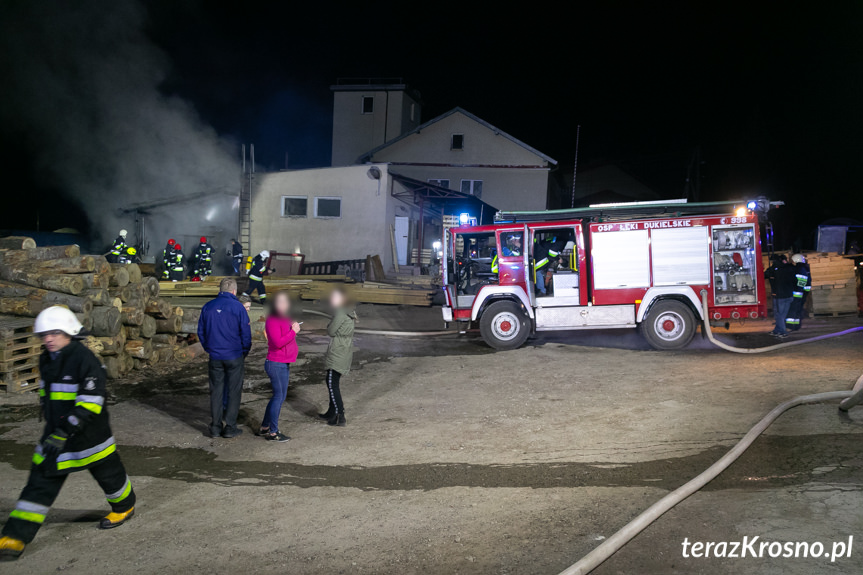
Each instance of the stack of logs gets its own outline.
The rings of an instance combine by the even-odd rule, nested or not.
[[[156,277],[143,277],[137,264],[109,264],[102,255],[81,255],[78,245],[38,247],[31,238],[21,237],[0,238],[0,314],[33,317],[50,305],[64,305],[77,314],[88,335],[83,343],[103,358],[109,379],[117,379],[130,371],[175,358],[186,359],[186,344],[178,341],[177,334],[183,330],[183,310],[158,297],[160,288]]]

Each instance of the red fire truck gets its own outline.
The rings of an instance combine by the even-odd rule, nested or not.
[[[460,322],[465,328],[478,325],[484,341],[498,350],[519,348],[536,331],[624,328],[638,328],[652,347],[665,350],[682,348],[691,341],[698,323],[704,320],[700,292],[707,290],[708,320],[766,318],[766,299],[763,274],[760,220],[764,221],[771,202],[761,201],[704,203],[658,202],[607,205],[581,209],[534,212],[497,213],[494,225],[452,228],[445,230],[443,241],[444,322]],[[535,293],[534,247],[538,245],[556,245],[555,268],[546,296]]]

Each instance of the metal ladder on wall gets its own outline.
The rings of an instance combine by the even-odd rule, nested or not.
[[[251,244],[251,213],[252,191],[255,177],[254,144],[249,145],[249,155],[248,160],[246,154],[246,145],[242,146],[243,166],[238,208],[239,214],[239,221],[238,240],[244,248],[244,254],[248,255],[252,253]]]

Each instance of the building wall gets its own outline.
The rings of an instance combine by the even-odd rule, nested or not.
[[[385,269],[392,269],[392,251],[389,227],[401,205],[401,215],[408,215],[409,209],[390,195],[390,181],[386,165],[376,165],[381,171],[381,180],[370,179],[367,175],[370,165],[351,166],[259,174],[252,198],[251,248],[248,253],[254,254],[264,249],[273,251],[303,253],[308,261],[325,261],[359,259],[372,255],[380,255]],[[315,196],[342,197],[341,218],[314,218],[314,200]],[[282,217],[282,196],[308,196],[308,213],[306,217]]]
[[[332,155],[331,166],[345,166],[355,164],[360,155],[395,138],[419,125],[421,111],[419,105],[401,88],[386,89],[374,86],[366,88],[340,87],[334,88]],[[363,97],[374,97],[374,112],[369,114],[362,113]],[[413,108],[413,120],[410,114]]]

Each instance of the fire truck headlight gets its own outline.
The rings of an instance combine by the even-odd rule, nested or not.
[[[441,243],[440,241],[437,241],[433,242],[433,248],[434,250],[439,251],[441,248]]]
[[[747,209],[742,207],[736,210],[736,216],[739,217],[745,217],[747,214]]]

